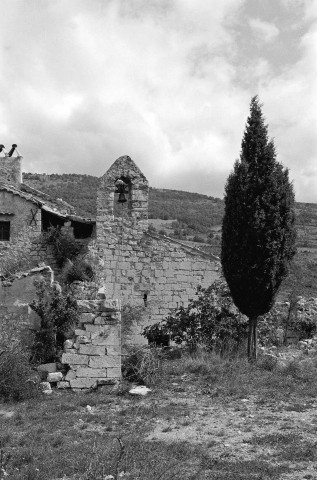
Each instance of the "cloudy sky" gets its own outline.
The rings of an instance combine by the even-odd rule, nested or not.
[[[251,97],[259,93],[270,134],[274,138],[279,160],[290,169],[298,201],[317,202],[317,0],[0,0],[0,142],[9,147],[16,142],[24,159],[24,171],[43,173],[84,173],[101,176],[119,156],[127,154],[133,158],[153,186],[191,191],[222,197],[225,181],[239,153]]]

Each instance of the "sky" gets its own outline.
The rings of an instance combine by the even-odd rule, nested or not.
[[[225,182],[239,154],[251,98],[258,93],[269,128],[269,135],[274,138],[278,160],[289,169],[297,201],[317,202],[317,0],[0,0],[0,141],[8,150],[14,142],[23,158],[23,171],[40,173],[79,173],[102,176],[119,156],[128,155],[135,161],[153,187],[190,191],[223,198]]]

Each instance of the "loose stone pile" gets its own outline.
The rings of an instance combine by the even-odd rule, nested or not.
[[[275,360],[280,362],[291,361],[304,355],[311,357],[317,355],[317,336],[315,336],[311,339],[307,339],[299,341],[296,345],[290,345],[286,348],[281,351],[279,347],[273,346],[268,348],[260,347],[259,349],[265,357],[270,357]]]

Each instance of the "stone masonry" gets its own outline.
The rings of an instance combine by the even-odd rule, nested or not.
[[[75,335],[74,339],[66,341],[64,352],[62,356],[62,363],[69,366],[69,370],[64,378],[63,387],[70,387],[74,390],[79,389],[85,389],[100,385],[110,385],[116,383],[116,379],[121,378],[121,320],[118,301],[113,300],[82,300],[78,302],[80,315],[78,328],[75,331]]]
[[[96,229],[97,233],[97,252],[103,284],[108,298],[118,298],[122,302],[123,312],[128,310],[128,314],[123,316],[122,332],[123,344],[128,343],[137,344],[146,342],[141,333],[144,327],[164,318],[172,308],[187,304],[189,300],[194,297],[196,288],[199,284],[206,287],[219,277],[220,263],[218,258],[164,236],[151,234],[148,230],[148,181],[130,157],[125,156],[118,159],[100,180],[97,201]],[[127,185],[127,210],[120,216],[120,205],[116,213],[114,206],[117,180],[123,180]]]

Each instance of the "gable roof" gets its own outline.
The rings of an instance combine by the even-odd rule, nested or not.
[[[11,185],[1,182],[0,183],[0,191],[6,191],[10,193],[33,203],[38,207],[61,218],[83,223],[95,223],[94,219],[82,217],[77,215],[74,207],[61,199],[54,199],[47,194],[33,188],[26,184],[22,183],[18,186]]]

